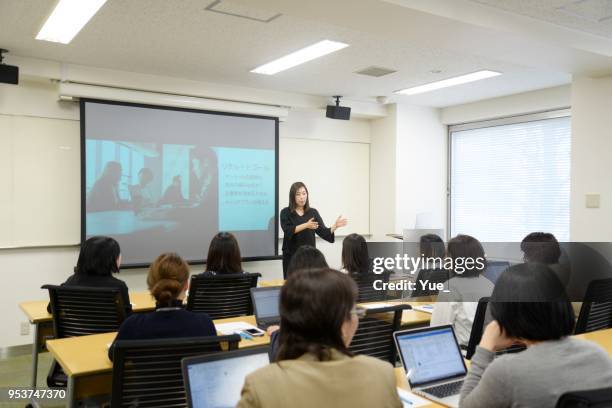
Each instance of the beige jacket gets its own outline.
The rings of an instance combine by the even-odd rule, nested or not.
[[[402,404],[397,393],[394,370],[390,364],[375,358],[364,356],[349,357],[334,350],[332,354],[332,360],[324,362],[316,361],[312,355],[306,354],[298,359],[281,361],[262,368],[247,376],[242,391],[242,397],[237,408],[309,408],[316,407],[353,408],[357,407],[370,408],[401,408]]]

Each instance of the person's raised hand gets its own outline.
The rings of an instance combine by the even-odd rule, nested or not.
[[[479,345],[484,348],[492,352],[493,352],[507,348],[519,342],[517,339],[507,336],[499,324],[495,319],[487,325],[485,329]]]

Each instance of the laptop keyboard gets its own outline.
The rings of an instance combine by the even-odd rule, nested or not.
[[[442,384],[440,385],[422,389],[423,392],[426,392],[438,398],[444,398],[449,396],[454,395],[459,393],[462,385],[463,385],[463,380],[455,382]]]

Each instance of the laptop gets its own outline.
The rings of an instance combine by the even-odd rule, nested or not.
[[[410,330],[399,331],[394,333],[394,339],[412,391],[429,399],[451,407],[458,407],[460,390],[467,371],[452,325],[443,325]]]
[[[246,349],[208,354],[196,357],[183,358],[182,363],[182,369],[186,395],[189,408],[224,408],[235,407],[241,399],[241,392],[246,376],[256,370],[269,364],[268,348],[251,348]]]
[[[279,324],[280,322],[279,305],[279,301],[281,286],[276,286],[274,287],[263,287],[251,288],[251,295],[256,321],[258,327],[265,330],[268,326]]]

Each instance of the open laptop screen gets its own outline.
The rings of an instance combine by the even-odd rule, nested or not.
[[[273,318],[279,318],[279,305],[280,287],[275,287],[273,288],[259,288],[253,290],[253,299],[257,320]]]
[[[246,376],[256,370],[269,364],[269,357],[266,349],[255,353],[244,354],[229,358],[224,358],[234,352],[220,353],[207,361],[203,358],[187,360],[184,369],[184,374],[186,382],[189,402],[192,408],[224,408],[235,407],[240,400],[241,392]]]
[[[449,379],[456,376],[465,375],[466,371],[465,365],[451,326],[429,328],[424,330],[402,332],[397,334],[396,339],[406,371],[410,373],[409,380],[411,386],[417,386],[438,380]]]

